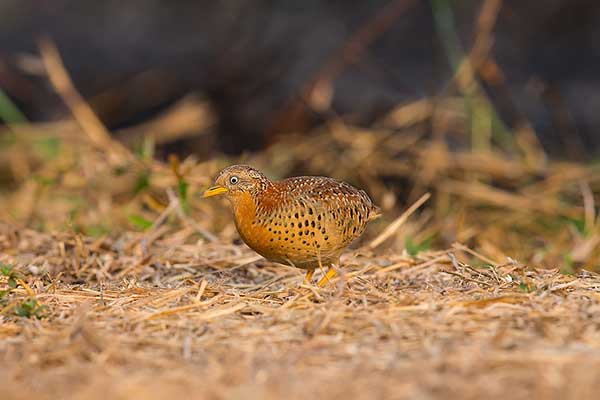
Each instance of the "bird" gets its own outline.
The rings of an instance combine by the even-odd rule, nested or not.
[[[232,207],[235,224],[241,239],[253,250],[268,260],[306,270],[305,283],[310,283],[316,269],[328,266],[328,271],[317,284],[321,288],[337,274],[335,266],[339,266],[340,256],[345,248],[363,233],[368,223],[381,215],[380,208],[375,205],[364,190],[360,190],[345,182],[328,177],[316,176],[306,176],[292,177],[277,181],[270,180],[260,171],[248,165],[232,165],[222,170],[215,178],[214,185],[203,192],[203,198],[224,195],[229,201]]]

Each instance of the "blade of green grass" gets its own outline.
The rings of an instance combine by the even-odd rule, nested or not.
[[[0,120],[1,120],[8,124],[27,123],[28,119],[19,109],[4,91],[0,88]]]
[[[513,146],[512,136],[507,134],[508,130],[502,122],[493,106],[485,97],[479,85],[475,84],[470,87],[463,93],[465,110],[470,119],[470,127],[469,138],[473,150],[489,150],[492,140],[510,150]],[[451,2],[447,0],[430,0],[433,16],[438,34],[452,70],[456,74],[463,61],[468,57],[460,41],[456,28]]]

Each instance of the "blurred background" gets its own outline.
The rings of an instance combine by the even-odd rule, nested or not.
[[[510,0],[370,0],[354,4],[344,1],[144,1],[4,0],[0,1],[0,185],[0,221],[41,231],[72,230],[93,237],[149,228],[177,200],[179,223],[192,224],[200,240],[235,239],[235,232],[223,203],[201,201],[199,195],[219,169],[231,163],[251,163],[273,178],[306,174],[335,176],[367,189],[386,214],[372,227],[374,236],[426,191],[433,195],[424,209],[387,246],[392,250],[413,253],[462,242],[502,263],[509,256],[540,265],[565,269],[600,268],[600,236],[596,205],[599,193],[600,115],[600,4],[590,0],[547,0],[541,3]]]

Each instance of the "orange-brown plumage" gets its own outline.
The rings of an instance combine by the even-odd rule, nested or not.
[[[297,177],[276,181],[271,181],[258,171],[248,166],[235,165],[222,170],[215,180],[216,185],[205,193],[205,197],[224,193],[232,204],[236,226],[241,237],[248,246],[269,260],[309,270],[307,277],[320,265],[324,266],[338,263],[340,254],[351,242],[362,234],[368,222],[379,215],[379,210],[364,191],[359,190],[344,182],[325,177]]]

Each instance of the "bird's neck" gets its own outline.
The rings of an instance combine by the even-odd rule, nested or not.
[[[239,227],[241,223],[253,220],[256,214],[256,204],[254,198],[249,192],[243,192],[238,195],[231,201],[236,223]]]
[[[253,193],[247,192],[243,192],[231,199],[236,222],[238,226],[244,226],[247,224],[251,224],[257,217],[261,217],[265,215],[269,215],[277,206],[279,199],[280,192],[275,184],[268,182],[268,184],[263,188]]]

